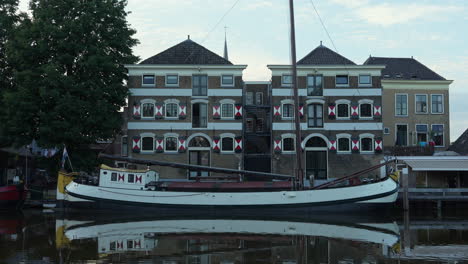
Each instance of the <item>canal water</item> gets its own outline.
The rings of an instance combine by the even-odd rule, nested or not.
[[[26,210],[22,213],[0,213],[0,263],[159,263],[163,264],[190,263],[280,263],[284,264],[305,263],[468,263],[468,222],[464,216],[421,215],[385,217],[363,216],[356,218],[343,216],[317,217],[268,217],[268,219],[245,217],[183,217],[175,215],[145,216],[115,214],[83,214],[69,215],[37,210]]]

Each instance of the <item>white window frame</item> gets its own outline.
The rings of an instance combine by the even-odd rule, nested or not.
[[[165,119],[178,119],[179,117],[179,105],[180,101],[176,99],[166,99],[164,102],[164,115]],[[168,117],[167,114],[167,104],[176,104],[177,114],[175,117]]]
[[[445,139],[445,124],[431,124],[431,133],[433,130],[433,126],[436,125],[440,125],[442,126],[442,130],[443,136],[442,134],[443,140],[443,145],[435,145],[433,146],[436,147],[441,148],[445,147],[446,140]],[[434,143],[435,144],[435,140]]]
[[[169,87],[178,87],[179,85],[179,75],[176,73],[168,73],[167,75],[166,73],[165,80],[165,85]],[[168,81],[168,76],[177,76],[177,83],[175,84],[169,84]]]
[[[415,94],[414,97],[415,97],[414,102],[414,113],[417,114],[428,114],[429,103],[428,94]],[[417,97],[419,96],[425,96],[426,100],[426,111],[424,112],[418,112],[417,109]]]
[[[153,73],[143,73],[141,76],[141,86],[144,87],[156,87],[156,75]],[[144,84],[144,76],[153,76],[153,78],[154,82],[151,84]]]
[[[384,127],[383,130],[383,134],[388,135],[390,134],[390,128],[388,127]]]
[[[121,156],[124,157],[128,157],[129,151],[128,145],[129,147],[128,135],[123,135],[125,136],[121,136],[120,147],[121,145]],[[124,149],[123,146],[123,139],[125,138],[127,139],[126,148],[126,155],[124,155],[123,150]]]
[[[154,133],[142,133],[140,134],[141,142],[141,154],[153,154],[155,151],[155,142],[156,138]],[[152,150],[144,150],[143,147],[143,138],[147,138],[148,137],[153,139]]]
[[[346,133],[341,133],[336,135],[336,140],[337,148],[336,146],[337,152],[337,153],[342,154],[347,154],[351,153],[351,135]],[[339,139],[341,138],[347,138],[349,143],[349,150],[347,151],[341,151],[339,148]]]
[[[293,120],[295,115],[295,108],[294,101],[290,99],[283,99],[285,100],[281,100],[281,116],[282,120]],[[291,104],[293,109],[293,113],[292,117],[285,117],[284,115],[285,111],[284,110],[284,105],[286,104]]]
[[[164,148],[164,152],[167,153],[178,153],[178,139],[179,135],[175,133],[167,133],[165,134],[164,135],[164,142],[163,140]],[[166,140],[168,138],[175,138],[176,140],[176,149],[174,150],[167,150],[166,145],[167,147]]]
[[[140,99],[141,111],[141,119],[154,119],[156,114],[156,100],[152,99],[142,99],[141,101]],[[153,116],[147,117],[149,116],[144,116],[143,105],[146,104],[153,104]]]
[[[425,123],[416,123],[414,129],[415,127],[414,132],[414,140],[413,145],[417,146],[418,145],[417,134],[418,136],[417,126],[420,125],[425,125],[427,129],[425,130],[427,131],[426,134],[426,145],[430,144],[429,143],[429,124]]]
[[[293,80],[292,79],[294,77],[290,74],[283,74],[281,77],[281,86],[284,87],[291,87],[293,82]],[[291,83],[285,83],[284,80],[285,76],[289,76],[291,77]]]
[[[436,114],[440,115],[445,113],[444,97],[444,94],[431,94],[431,114]],[[440,95],[441,97],[442,108],[442,112],[433,112],[432,101],[433,100],[432,97],[434,95]]]
[[[336,74],[335,77],[335,86],[338,87],[349,87],[349,76],[350,78],[349,74]],[[345,84],[338,84],[337,81],[337,77],[340,76],[347,76],[347,83]]]
[[[373,116],[374,106],[374,101],[369,99],[362,99],[358,101],[359,106],[358,107],[359,115],[359,119],[363,119],[364,120],[369,119],[373,119],[374,115]],[[371,112],[371,116],[369,117],[365,117],[361,116],[361,108],[360,108],[362,104],[370,104]]]
[[[360,153],[371,154],[373,154],[375,150],[374,141],[375,143],[375,136],[372,134],[369,133],[359,134],[360,148]],[[370,138],[371,140],[371,150],[369,151],[363,151],[362,147],[363,145],[361,140],[366,138]]]
[[[372,75],[370,74],[359,74],[358,77],[358,86],[361,87],[372,87]],[[360,81],[360,77],[362,76],[369,76],[370,80],[370,82],[368,83],[361,83]]]
[[[282,134],[281,137],[281,145],[282,153],[287,154],[295,154],[296,152],[296,135],[291,133],[286,133],[288,134]],[[293,139],[293,150],[285,150],[284,145],[284,140],[291,138]]]
[[[406,140],[407,145],[400,145],[403,146],[409,146],[411,145],[409,141],[410,137],[410,134],[409,127],[408,123],[395,123],[395,131],[394,135],[395,135],[394,139],[394,143],[396,147],[396,143],[398,135],[398,131],[397,127],[403,125],[407,127]]]
[[[222,87],[234,87],[235,83],[235,78],[233,74],[222,74],[220,77],[221,88]],[[231,76],[232,78],[232,83],[230,84],[224,84],[223,81],[223,76]]]
[[[394,105],[394,109],[395,117],[408,117],[409,111],[409,107],[408,103],[409,99],[408,93],[396,93],[394,97],[395,102]],[[405,95],[406,97],[406,101],[407,111],[406,115],[398,115],[397,112],[397,96],[400,95]]]
[[[192,124],[190,125],[193,125],[194,112],[193,109],[194,105],[198,103],[202,103],[207,105],[206,115],[207,117],[207,126],[205,127],[192,127],[193,130],[206,130],[208,126],[209,120],[209,109],[210,105],[208,100],[204,99],[194,99],[192,100],[191,101],[191,114]],[[189,140],[186,141],[189,142]]]
[[[235,117],[235,101],[231,99],[222,99],[224,100],[220,100],[220,119],[227,120],[233,120]],[[223,116],[223,105],[231,105],[232,109],[232,116]]]
[[[224,133],[220,135],[220,153],[231,154],[235,152],[235,135],[231,133]],[[223,139],[226,138],[230,138],[234,141],[233,142],[232,150],[223,150]]]
[[[351,115],[351,108],[350,110],[351,101],[346,99],[340,99],[335,101],[336,109],[336,119],[339,120],[349,120]],[[339,117],[338,113],[339,113],[338,109],[338,105],[340,105],[341,104],[346,104],[348,107],[348,116],[346,117]]]

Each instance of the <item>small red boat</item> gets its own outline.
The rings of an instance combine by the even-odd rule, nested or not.
[[[21,208],[25,200],[27,195],[27,191],[23,184],[20,184],[16,185],[0,186],[0,210],[11,209],[17,209]]]

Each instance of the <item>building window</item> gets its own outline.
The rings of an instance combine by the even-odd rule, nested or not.
[[[192,105],[192,127],[195,128],[206,128],[207,126],[208,121],[207,114],[207,104],[205,103],[196,103]]]
[[[361,138],[360,142],[361,146],[361,152],[372,152],[374,150],[373,147],[373,139],[369,137],[368,137]]]
[[[154,111],[155,105],[152,103],[144,103],[142,107],[142,117],[154,117]]]
[[[443,105],[443,95],[439,94],[441,95],[432,94],[434,95],[431,95],[431,113],[436,114],[440,114],[444,112]]]
[[[253,132],[254,123],[252,118],[247,118],[246,121],[246,126],[245,124],[246,132]]]
[[[315,127],[323,127],[323,105],[321,104],[309,104],[308,107],[308,118],[307,116],[308,123],[308,127],[312,128]]]
[[[167,118],[177,118],[178,116],[178,108],[179,108],[178,104],[174,103],[167,103],[165,106],[166,119]]]
[[[398,116],[407,116],[408,114],[408,100],[407,94],[398,94],[394,95],[396,96],[395,115]]]
[[[373,109],[372,104],[366,103],[362,103],[364,104],[360,104],[360,106],[359,113],[360,117],[365,118],[370,118],[374,115],[372,113]]]
[[[128,183],[134,183],[134,174],[128,174]]]
[[[338,104],[337,107],[337,117],[340,118],[348,118],[350,117],[349,112],[349,104]]]
[[[222,75],[221,80],[221,85],[224,86],[232,86],[230,87],[234,86],[234,79],[233,75]]]
[[[322,79],[323,79],[322,75],[311,75],[307,76],[307,95],[310,96],[321,96],[323,95],[322,84]]]
[[[234,118],[234,105],[229,103],[224,103],[226,104],[221,104],[221,118]]]
[[[256,121],[256,132],[264,132],[264,122],[263,118],[258,118]]]
[[[246,105],[252,105],[254,104],[253,97],[253,92],[246,92]]]
[[[177,74],[170,74],[166,75],[166,85],[171,86],[175,86],[179,84],[179,79]]]
[[[285,118],[293,118],[294,116],[294,109],[293,104],[286,103],[282,105],[282,117]]]
[[[164,148],[165,146],[165,151],[177,151],[177,145],[178,139],[175,137],[166,137],[165,139],[165,143]]]
[[[348,75],[336,75],[336,85],[346,85],[350,84],[348,82]]]
[[[150,86],[154,86],[155,84],[155,76],[153,75],[143,75],[143,77],[142,84],[145,85]]]
[[[406,124],[397,124],[396,127],[396,140],[395,145],[400,146],[407,146],[408,144],[408,129]]]
[[[257,92],[255,96],[256,96],[256,105],[263,105],[263,93],[261,92]]]
[[[295,147],[294,138],[290,137],[286,137],[288,138],[283,138],[282,143],[283,145],[283,149],[282,147],[283,152],[290,152],[295,151]]]
[[[428,141],[428,125],[424,124],[419,124],[421,125],[416,125],[416,143],[421,146],[426,146],[426,144]]]
[[[142,151],[154,151],[154,138],[152,137],[143,137],[142,140]]]
[[[282,86],[291,86],[293,81],[292,75],[282,75]]]
[[[121,139],[121,156],[125,157],[128,156],[128,137],[126,136],[122,136]]]
[[[444,125],[439,125],[433,124],[431,129],[432,139],[434,142],[435,146],[444,146]]]
[[[193,84],[192,85],[192,95],[195,96],[207,96],[207,75],[193,75],[192,80]]]
[[[111,176],[111,181],[117,181],[117,173],[112,173]]]
[[[221,151],[226,152],[230,152],[234,151],[234,139],[231,137],[223,137],[221,140]]]
[[[371,80],[372,82],[371,75],[359,75],[359,83],[360,85],[364,85],[366,86],[371,85]]]
[[[350,152],[350,139],[348,138],[338,138],[338,147],[337,151],[340,152]]]
[[[390,134],[390,131],[388,127],[384,127],[383,132],[385,134]]]
[[[419,114],[423,113],[427,113],[427,95],[422,95],[419,94],[415,95],[415,112]]]

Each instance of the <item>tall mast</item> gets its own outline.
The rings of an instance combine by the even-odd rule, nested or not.
[[[301,143],[301,132],[300,121],[299,102],[299,98],[297,86],[297,70],[296,55],[295,34],[294,11],[293,0],[289,0],[290,14],[290,24],[291,28],[290,30],[291,44],[290,42],[291,49],[292,71],[292,88],[294,92],[294,103],[295,113],[294,117],[295,123],[295,133],[296,137],[295,141],[296,159],[296,180],[298,183],[298,187],[301,188],[303,187],[303,171],[302,166]]]

